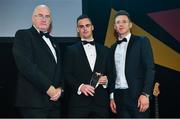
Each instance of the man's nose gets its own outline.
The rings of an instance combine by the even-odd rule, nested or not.
[[[83,26],[83,30],[87,30],[87,27],[85,26]]]

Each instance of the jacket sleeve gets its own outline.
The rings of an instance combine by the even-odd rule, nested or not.
[[[152,50],[151,45],[149,41],[150,40],[145,37],[142,38],[144,38],[142,47],[141,52],[142,50],[142,59],[145,72],[145,76],[144,85],[143,92],[147,93],[147,94],[151,95],[152,91],[153,84],[155,71],[154,70],[154,62]]]

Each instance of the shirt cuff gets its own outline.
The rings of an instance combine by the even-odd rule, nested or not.
[[[81,84],[78,89],[77,94],[80,95],[81,95],[82,92],[80,91],[81,87],[85,84]]]
[[[107,84],[101,85],[104,87],[102,88],[107,88],[108,83],[108,79],[106,83]]]
[[[110,95],[110,99],[114,99],[114,94],[113,91]]]

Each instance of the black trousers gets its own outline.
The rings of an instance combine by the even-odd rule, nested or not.
[[[109,110],[108,106],[104,107],[106,106],[98,106],[94,104],[92,104],[92,105],[80,107],[69,107],[68,116],[68,117],[73,118],[108,118],[109,116]]]
[[[17,108],[19,109],[19,112],[22,118],[59,118],[61,116],[60,109],[56,108],[48,108],[50,109],[46,108],[48,109],[42,108],[30,108],[26,107],[28,108],[24,107]]]
[[[150,116],[149,110],[150,109],[146,110],[146,112],[139,112],[139,108],[137,107],[138,103],[138,97],[132,97],[130,94],[128,89],[119,89],[115,90],[114,94],[114,98],[116,105],[117,112],[117,116],[121,118],[149,118]]]

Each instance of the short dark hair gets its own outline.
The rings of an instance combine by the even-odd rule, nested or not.
[[[91,17],[88,17],[88,15],[83,14],[81,15],[77,18],[77,26],[79,21],[79,20],[87,18],[88,20],[89,18],[89,20],[91,23],[92,25],[92,22],[90,18]]]
[[[132,21],[128,12],[124,10],[119,10],[121,11],[118,11],[114,17],[114,21],[116,18],[117,17],[123,15],[127,16],[130,22],[131,21]]]

